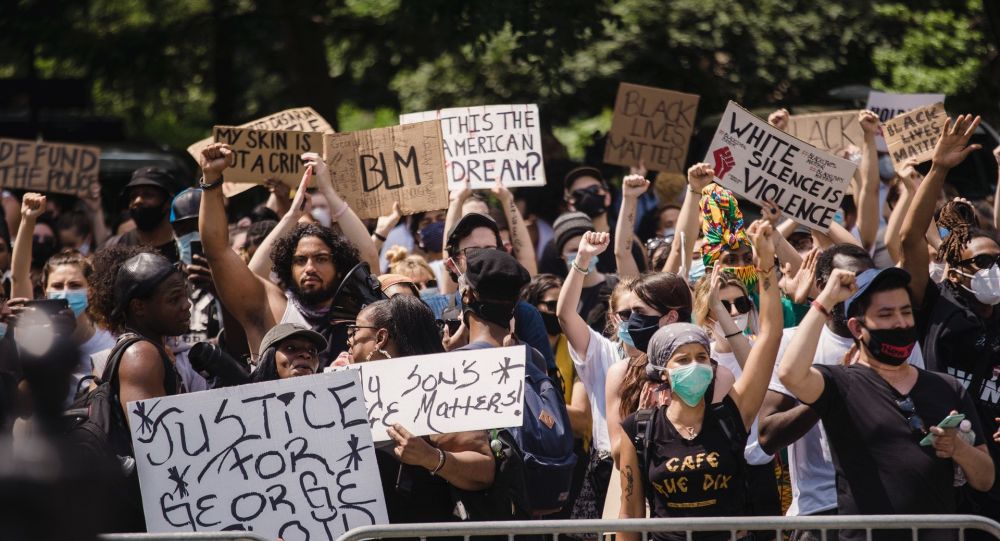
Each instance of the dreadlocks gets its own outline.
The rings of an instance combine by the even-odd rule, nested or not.
[[[980,228],[980,224],[977,212],[973,206],[967,202],[959,200],[952,200],[943,206],[937,221],[938,225],[948,229],[949,233],[943,240],[938,251],[938,258],[955,267],[963,260],[962,251],[973,239],[982,237],[993,238],[988,232]]]

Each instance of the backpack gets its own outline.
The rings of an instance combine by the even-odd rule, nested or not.
[[[568,502],[577,458],[574,452],[574,439],[563,395],[544,369],[529,356],[525,364],[525,383],[523,424],[519,427],[491,431],[491,448],[497,457],[497,484],[508,494],[517,518],[536,518],[560,511]],[[534,349],[528,352],[542,358]]]
[[[120,531],[145,531],[138,481],[131,441],[131,436],[119,398],[118,368],[125,351],[131,346],[146,339],[135,333],[129,332],[122,335],[110,352],[102,377],[96,380],[98,385],[94,390],[80,396],[63,414],[63,430],[70,444],[82,455],[106,466],[108,474],[115,478],[109,480],[116,501],[108,503],[120,512]],[[166,355],[158,345],[165,368],[165,389],[169,396],[177,392],[176,372]]]

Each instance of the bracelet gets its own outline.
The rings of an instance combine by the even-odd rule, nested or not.
[[[386,237],[382,235],[377,232],[373,232],[373,236],[378,240],[384,243],[385,242],[387,241],[387,237]]]
[[[341,209],[331,216],[331,221],[335,222],[339,220],[348,209],[349,207],[346,201],[344,201]]]
[[[817,300],[813,300],[810,304],[810,306],[818,310],[828,319],[831,317],[830,311],[821,303]]]
[[[446,461],[446,453],[438,447],[437,450],[439,454],[439,461],[437,466],[432,470],[430,470],[430,474],[433,476],[437,475],[443,467]]]
[[[762,269],[759,267],[754,268],[756,269],[757,274],[767,274],[771,272],[771,271],[775,269],[776,265],[772,264],[772,266],[766,269]]]
[[[589,269],[585,269],[579,266],[575,258],[574,259],[571,263],[572,268],[578,272],[584,275],[589,275],[591,271]]]
[[[224,180],[221,175],[218,180],[212,183],[206,183],[203,175],[199,181],[199,187],[204,191],[211,190],[217,188],[223,184]]]
[[[730,334],[725,335],[726,340],[727,339],[737,335],[742,334],[743,331],[737,331]]]
[[[689,192],[696,195],[700,197],[701,196],[703,195],[702,192],[698,191],[695,190],[689,187]]]

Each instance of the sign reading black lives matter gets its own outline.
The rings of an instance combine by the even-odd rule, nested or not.
[[[148,532],[175,532],[249,530],[266,539],[333,539],[351,528],[388,522],[359,376],[354,370],[129,402],[128,412]]]
[[[447,176],[450,190],[459,189],[464,181],[469,180],[471,189],[490,189],[499,181],[508,187],[529,186],[543,186],[545,182],[538,108],[536,104],[517,104],[453,108],[400,115],[400,125],[439,119],[441,123]]]
[[[26,140],[8,139],[0,139],[0,187],[7,189],[14,189],[47,193],[53,192],[78,196],[87,195],[91,185],[98,182],[100,154],[100,148],[96,147]]]
[[[277,179],[293,188],[298,187],[305,168],[300,155],[307,152],[323,153],[323,133],[276,130],[260,130],[230,126],[214,126],[213,131],[214,141],[229,144],[234,154],[233,163],[225,170],[224,177],[229,182],[262,184],[268,179]]]
[[[616,100],[611,129],[608,133],[604,156],[604,163],[627,166],[643,166],[653,171],[684,172],[689,143],[693,131],[699,96],[668,90],[625,83],[620,83]]]
[[[523,420],[526,346],[508,347],[417,356],[356,364],[349,367],[361,373],[373,441],[389,440],[386,429],[397,422],[417,436],[520,426]]]
[[[840,203],[856,167],[851,161],[839,158],[809,145],[771,125],[730,100],[708,150],[706,162],[713,165],[716,183],[758,204],[768,200],[774,202],[788,218],[813,229],[827,231],[835,213],[840,209]]]

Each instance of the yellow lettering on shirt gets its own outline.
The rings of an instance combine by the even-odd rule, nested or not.
[[[704,474],[703,487],[703,491],[728,489],[729,485],[728,484],[732,477],[733,476],[723,474],[715,475],[708,473]]]

